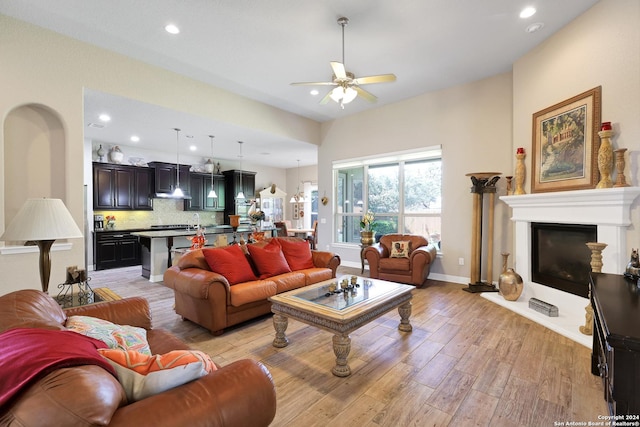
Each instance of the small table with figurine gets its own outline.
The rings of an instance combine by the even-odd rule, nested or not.
[[[396,308],[400,316],[399,331],[409,332],[413,329],[410,323],[412,293],[414,286],[387,281],[356,276],[344,276],[337,279],[332,279],[270,297],[272,307],[274,327],[276,331],[273,346],[279,348],[287,347],[289,341],[285,334],[289,317],[333,333],[333,349],[336,356],[336,365],[331,369],[334,375],[340,377],[350,376],[351,370],[347,361],[351,345],[349,333]]]

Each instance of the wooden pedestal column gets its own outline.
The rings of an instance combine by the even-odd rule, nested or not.
[[[493,266],[493,242],[496,183],[500,178],[500,172],[481,172],[465,174],[471,178],[472,184],[471,191],[473,198],[472,225],[471,248],[470,275],[470,282],[468,287],[463,290],[474,293],[479,292],[497,292],[498,290],[492,282]],[[488,229],[486,235],[487,247],[486,282],[482,282],[482,259],[483,237],[483,217],[484,203],[483,196],[485,193],[489,195],[488,200]]]

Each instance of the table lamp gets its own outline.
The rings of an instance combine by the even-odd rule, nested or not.
[[[58,239],[75,238],[83,237],[82,233],[76,224],[73,218],[61,199],[38,198],[40,199],[28,199],[13,219],[0,239],[4,241],[18,241],[35,242],[39,248],[40,252],[39,263],[41,284],[43,292],[47,292],[48,288],[51,268],[50,251],[53,242]]]

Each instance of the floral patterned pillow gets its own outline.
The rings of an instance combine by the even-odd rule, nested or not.
[[[115,349],[130,350],[134,350],[147,355],[151,355],[151,351],[148,344],[146,330],[143,328],[125,325],[118,325],[102,319],[88,316],[70,316],[65,325],[67,329],[102,341],[110,348]]]

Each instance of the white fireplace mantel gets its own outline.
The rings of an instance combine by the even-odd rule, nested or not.
[[[618,187],[620,188],[595,189],[531,194],[499,197],[513,210],[511,220],[515,222],[514,233],[514,268],[522,277],[526,289],[516,302],[507,301],[496,293],[483,293],[484,297],[514,311],[588,347],[591,346],[592,337],[581,334],[578,329],[586,321],[584,308],[588,303],[587,299],[536,283],[531,281],[531,223],[557,223],[591,225],[597,225],[597,241],[608,245],[603,251],[603,272],[619,274],[623,272],[629,259],[630,250],[626,243],[627,228],[631,223],[631,205],[640,193],[640,187]],[[555,318],[546,316],[528,308],[528,302],[531,296],[558,306],[560,316]]]

